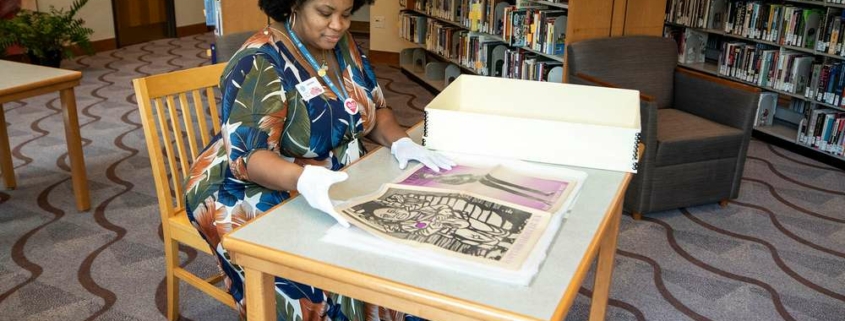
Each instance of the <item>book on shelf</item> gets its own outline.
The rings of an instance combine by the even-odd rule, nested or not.
[[[421,165],[413,166],[391,183],[383,184],[377,192],[348,200],[335,209],[355,227],[348,229],[337,226],[330,229],[324,237],[324,241],[481,277],[515,285],[528,285],[545,258],[549,245],[574,204],[587,176],[585,172],[559,167],[552,167],[520,161],[489,158],[463,154],[447,154],[460,164],[447,171],[435,172]]]
[[[845,112],[838,110],[827,108],[816,108],[805,112],[805,116],[799,123],[797,138],[797,142],[801,144],[827,152],[837,156],[842,156],[845,151]]]
[[[778,94],[771,92],[764,92],[760,94],[760,98],[758,102],[758,108],[756,113],[756,117],[753,124],[754,127],[767,126],[771,126],[773,123],[775,117],[778,99]]]
[[[707,33],[688,28],[684,31],[683,40],[681,44],[682,51],[678,56],[679,63],[690,64],[701,63],[705,63],[705,47],[708,37]]]

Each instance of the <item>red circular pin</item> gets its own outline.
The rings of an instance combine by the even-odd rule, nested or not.
[[[346,111],[350,114],[354,115],[354,114],[358,113],[358,104],[355,100],[351,98],[347,98],[344,102],[344,106]]]

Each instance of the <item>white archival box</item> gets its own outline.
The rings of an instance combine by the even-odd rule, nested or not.
[[[482,155],[636,173],[638,158],[638,146],[641,128],[639,91],[632,90],[466,75],[461,75],[427,105],[423,143],[427,148],[460,153]]]

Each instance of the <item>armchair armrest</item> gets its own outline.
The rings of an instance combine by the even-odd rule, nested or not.
[[[759,88],[720,78],[710,75],[682,68],[675,68],[673,107],[686,112],[726,125],[746,131],[751,129],[761,90]]]
[[[612,88],[619,88],[626,89],[621,87],[593,76],[580,72],[570,77],[570,84],[576,84],[598,86]],[[640,99],[649,102],[654,102],[655,98],[649,95],[644,94],[640,92]]]

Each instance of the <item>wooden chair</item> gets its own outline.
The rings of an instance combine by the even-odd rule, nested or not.
[[[167,291],[167,320],[178,320],[178,280],[180,279],[235,309],[235,302],[229,294],[214,285],[223,279],[223,273],[204,280],[180,266],[178,247],[183,244],[212,255],[212,250],[186,217],[182,182],[189,172],[191,164],[201,150],[220,129],[220,124],[214,90],[226,64],[218,64],[134,79],[133,82],[142,122],[158,198],[164,237]]]

